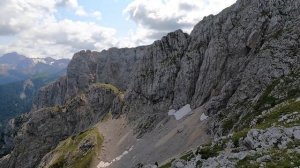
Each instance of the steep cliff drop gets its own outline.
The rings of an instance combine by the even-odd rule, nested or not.
[[[190,35],[179,30],[170,33],[161,39],[148,46],[120,49],[114,48],[100,52],[84,51],[75,54],[68,67],[67,76],[40,90],[36,98],[31,112],[10,122],[6,129],[4,146],[5,154],[0,160],[0,167],[15,168],[48,167],[109,167],[113,168],[136,167],[154,167],[158,165],[164,167],[241,167],[254,166],[271,167],[275,165],[291,167],[299,166],[300,114],[299,98],[300,94],[300,29],[300,1],[294,0],[238,0],[235,4],[215,16],[208,16],[196,25]]]

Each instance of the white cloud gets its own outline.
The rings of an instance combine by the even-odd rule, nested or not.
[[[138,25],[137,29],[135,33],[136,37],[135,39],[137,44],[144,43],[148,43],[156,39],[160,38],[167,33],[174,30],[178,29],[182,29],[187,32],[190,32],[195,24],[201,20],[205,16],[211,14],[215,14],[219,12],[226,7],[234,3],[237,0],[172,0],[135,0],[131,2],[123,12],[128,15],[128,19],[132,20]]]
[[[90,22],[83,22],[68,20],[57,21],[53,20],[54,21],[48,21],[47,24],[37,26],[29,30],[25,33],[20,34],[17,42],[13,45],[11,45],[10,49],[17,50],[21,46],[23,52],[27,54],[34,54],[34,56],[39,56],[66,57],[70,57],[73,53],[83,49],[97,50],[101,50],[105,48],[111,47],[115,45],[116,41],[113,37],[115,33],[114,29],[99,26],[94,23]]]
[[[44,8],[42,8],[41,4],[37,4],[36,8],[31,8],[30,5],[30,0],[29,2],[25,1],[9,0],[4,0],[1,2],[0,19],[0,35],[11,35],[27,29],[31,27],[31,25],[34,25],[40,16],[43,16],[43,12]]]
[[[55,0],[56,2],[56,6],[68,7],[74,10],[75,10],[75,14],[79,16],[88,16],[88,14],[83,7],[79,5],[77,0]]]
[[[0,21],[0,35],[16,34],[31,28],[36,25],[40,24],[49,18],[54,18],[53,14],[56,12],[58,7],[67,7],[73,9],[75,12],[75,14],[83,16],[87,14],[83,7],[78,4],[77,0],[39,0],[41,1],[33,0],[1,0]]]
[[[77,0],[4,0],[0,0],[0,36],[12,36],[14,40],[4,45],[0,45],[0,54],[15,51],[28,56],[35,57],[44,57],[48,56],[57,57],[71,57],[74,52],[83,49],[100,50],[115,46],[120,47],[130,47],[152,43],[155,40],[159,39],[168,32],[173,31],[180,28],[187,32],[191,30],[193,26],[205,16],[211,14],[215,14],[222,10],[223,8],[232,4],[235,0],[142,0],[134,0],[124,9],[123,13],[131,20],[135,22],[137,26],[135,30],[128,30],[128,36],[120,38],[116,37],[116,29],[122,29],[122,27],[114,28],[110,28],[103,26],[96,22],[102,19],[102,13],[99,11],[89,11],[79,4]],[[55,17],[61,7],[71,9],[75,15],[82,17],[91,17],[87,20],[95,20],[93,21],[78,21],[67,19],[59,20]]]
[[[94,11],[92,14],[93,18],[94,16],[96,20],[101,20],[102,19],[102,15],[101,12],[97,11]]]
[[[68,19],[62,20],[57,20],[55,14],[58,10],[58,8],[69,8],[73,10],[75,14],[83,16],[95,17],[97,20],[101,19],[101,13],[96,11],[87,14],[84,9],[78,4],[77,0],[42,0],[44,1],[28,0],[24,1],[20,0],[4,0],[0,2],[1,7],[0,14],[0,36],[14,36],[14,41],[9,44],[0,45],[1,54],[14,51],[32,57],[44,57],[48,56],[57,57],[71,57],[73,53],[82,49],[101,50],[105,48],[111,47],[117,44],[116,40],[114,37],[116,32],[115,29],[104,27],[92,22],[76,21]]]

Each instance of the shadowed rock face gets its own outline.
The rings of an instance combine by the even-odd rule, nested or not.
[[[13,142],[13,149],[6,159],[4,156],[0,161],[2,167],[21,167],[28,168],[37,166],[41,158],[52,149],[61,141],[72,135],[82,132],[95,124],[109,111],[114,111],[115,108],[119,106],[118,101],[119,97],[111,90],[95,85],[91,85],[87,91],[74,97],[66,102],[64,106],[57,106],[46,108],[42,108],[32,112],[23,117],[20,124],[16,124],[16,121],[12,121],[9,128]]]
[[[100,55],[97,60],[97,62],[96,81],[102,83],[109,83],[115,86],[124,91],[128,88],[130,83],[132,82],[130,79],[131,74],[135,71],[135,65],[139,60],[143,58],[144,55],[147,50],[147,47],[138,47],[136,48],[125,48],[121,49],[113,48],[106,51],[102,51]]]
[[[126,113],[132,124],[136,126],[137,132],[142,133],[150,130],[159,121],[167,115],[167,111],[172,108],[177,109],[187,104],[191,104],[193,108],[202,106],[206,108],[206,113],[211,120],[211,133],[216,134],[222,134],[222,121],[225,117],[238,116],[236,122],[242,116],[252,111],[246,107],[240,105],[254,103],[266,87],[274,80],[290,74],[293,70],[299,67],[300,59],[300,29],[300,2],[295,0],[282,1],[278,0],[267,1],[261,0],[240,0],[235,4],[215,16],[208,16],[196,25],[190,35],[184,33],[180,30],[171,33],[151,45],[142,47],[123,49],[114,48],[100,52],[82,51],[75,54],[68,67],[67,76],[41,90],[34,102],[34,107],[29,116],[29,122],[37,118],[45,120],[51,112],[44,112],[46,107],[51,107],[57,105],[63,105],[78,94],[89,91],[90,85],[97,82],[112,84],[125,92],[124,104],[123,108],[116,108],[115,114]],[[43,148],[44,153],[59,142],[62,138],[86,128],[97,121],[90,122],[74,120],[70,124],[73,128],[58,135],[46,131],[49,138],[60,137],[47,147]],[[18,134],[14,140],[20,144],[29,144],[33,147],[41,148],[43,144],[29,141],[41,133],[36,131],[35,134]],[[18,156],[22,164],[27,156],[25,151],[21,158],[19,148],[15,147],[12,152],[8,167],[20,167],[12,164]],[[58,120],[49,121],[46,127],[51,128],[61,124],[61,130],[69,128]],[[40,158],[30,158],[34,163],[28,163],[28,167],[34,165]],[[68,117],[79,115],[75,107]],[[38,156],[40,150],[32,150],[33,156]],[[75,128],[80,123],[85,124],[79,128]],[[4,159],[0,160],[0,166],[4,163]],[[96,113],[92,115],[100,115]]]
[[[64,103],[67,90],[67,78],[65,77],[61,77],[59,80],[44,87],[40,89],[36,96],[35,96],[33,100],[33,104],[32,111],[45,107],[49,107],[57,105],[63,105],[63,103]]]
[[[107,83],[112,84],[118,88],[125,91],[128,87],[130,81],[130,76],[132,72],[135,67],[135,64],[144,54],[146,47],[137,47],[139,48],[125,49],[118,49],[114,48],[100,52],[90,51],[81,51],[75,54],[69,65],[67,69],[67,76],[41,89],[35,99],[33,105],[33,110],[35,110],[44,107],[50,107],[56,105],[62,105],[69,99],[73,97],[79,93],[88,89],[90,84],[95,83]]]

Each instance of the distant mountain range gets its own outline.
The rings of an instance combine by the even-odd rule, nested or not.
[[[10,53],[3,55],[0,59],[0,85],[24,80],[36,76],[50,76],[54,74],[58,74],[65,70],[70,60],[68,59],[54,59],[49,57],[45,58],[30,58],[19,54],[15,52],[11,53]]]
[[[68,65],[70,60],[66,59],[54,59],[49,57],[45,58],[31,58],[21,55],[17,53],[11,53],[3,55],[0,59],[0,133],[7,120],[22,114],[30,111],[32,105],[32,101],[34,96],[40,88],[54,81],[60,77],[66,74],[66,68]]]

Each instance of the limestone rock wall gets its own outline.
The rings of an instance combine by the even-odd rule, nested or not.
[[[82,51],[75,54],[67,69],[67,76],[40,90],[34,102],[33,108],[26,118],[8,139],[11,148],[11,141],[15,145],[10,155],[3,157],[0,161],[0,166],[9,167],[29,167],[35,165],[44,154],[59,141],[74,133],[82,131],[98,121],[111,107],[115,116],[125,113],[140,135],[150,130],[158,122],[166,116],[169,109],[178,109],[187,104],[191,104],[193,108],[203,106],[210,121],[211,134],[223,135],[222,122],[230,117],[235,116],[233,124],[237,124],[241,117],[252,112],[246,105],[254,105],[265,89],[275,80],[291,74],[300,65],[300,1],[296,0],[238,0],[235,4],[215,16],[208,16],[196,25],[190,35],[185,33],[180,30],[170,33],[161,39],[148,46],[120,49],[114,48],[100,52]],[[124,99],[113,94],[91,89],[96,83],[106,83],[115,87],[125,93]],[[68,107],[66,111],[58,112],[52,110],[59,106]],[[68,106],[71,100],[75,100],[76,104]],[[86,95],[81,99],[82,94]]]

